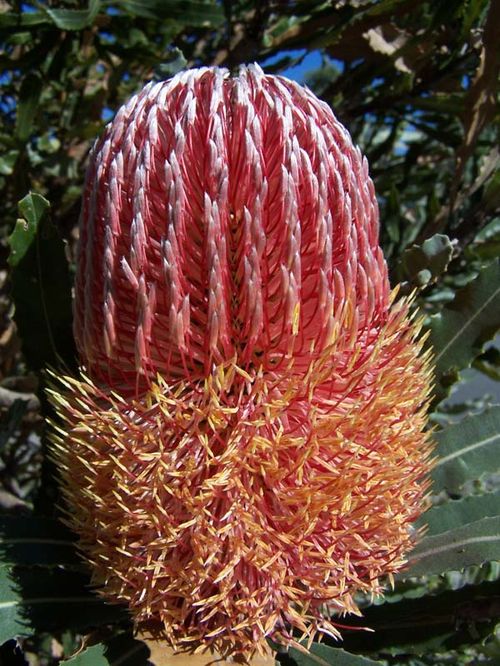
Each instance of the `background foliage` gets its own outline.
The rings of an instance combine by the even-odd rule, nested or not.
[[[500,664],[500,609],[499,408],[500,350],[492,341],[500,326],[500,174],[498,93],[500,2],[484,0],[100,0],[32,1],[0,0],[0,411],[0,662],[8,664],[57,664],[61,660],[80,665],[148,664],[148,648],[133,636],[125,610],[103,604],[87,587],[88,577],[76,555],[71,534],[56,520],[54,474],[45,457],[43,417],[49,415],[43,395],[44,369],[50,364],[76,365],[71,332],[71,277],[87,149],[122,102],[149,80],[165,78],[184,67],[213,64],[236,68],[241,62],[258,61],[271,73],[282,73],[306,83],[331,105],[368,157],[381,208],[381,238],[394,282],[401,281],[404,292],[416,288],[436,356],[436,395],[431,415],[441,459],[434,472],[434,506],[425,517],[429,532],[411,556],[408,569],[382,601],[359,600],[366,610],[362,623],[376,629],[375,633],[346,631],[343,649],[328,641],[313,648],[311,656],[296,650],[279,657],[284,664],[303,666],[326,662],[336,666],[383,664]]]

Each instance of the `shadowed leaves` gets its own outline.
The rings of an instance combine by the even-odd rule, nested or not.
[[[385,654],[433,654],[464,645],[471,645],[490,632],[496,621],[500,605],[500,583],[495,581],[474,585],[469,585],[457,590],[451,590],[417,599],[406,599],[396,602],[387,602],[364,609],[362,618],[350,618],[349,623],[356,627],[361,625],[370,627],[373,632],[357,631],[344,631],[344,644],[347,650],[358,651],[379,651]]]
[[[126,615],[121,607],[106,604],[98,597],[89,591],[88,577],[80,573],[52,567],[29,567],[4,565],[0,569],[0,644],[16,636],[27,636],[46,631],[63,631],[69,629],[82,631],[108,623],[126,620]]]
[[[22,216],[16,223],[15,229],[9,239],[10,251],[9,262],[12,268],[12,295],[15,306],[14,318],[22,340],[25,357],[33,369],[40,370],[49,365],[59,367],[63,361],[70,367],[75,363],[75,352],[72,333],[71,287],[68,267],[63,243],[47,215],[49,202],[38,194],[30,193],[19,204],[19,211]]]
[[[458,290],[453,301],[440,312],[431,317],[429,327],[431,332],[430,341],[435,352],[435,372],[437,383],[436,394],[441,398],[446,395],[451,384],[455,382],[458,371],[469,366],[481,351],[484,343],[495,335],[500,326],[500,263],[496,261],[480,272],[476,279],[462,289]]]

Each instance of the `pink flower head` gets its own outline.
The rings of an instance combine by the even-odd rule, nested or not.
[[[64,425],[55,445],[71,524],[80,536],[80,548],[93,565],[94,579],[108,599],[127,602],[138,626],[156,627],[174,646],[215,647],[221,651],[249,653],[269,637],[287,645],[294,627],[313,637],[317,630],[338,634],[337,616],[357,612],[354,592],[380,592],[379,577],[399,570],[413,542],[411,523],[423,510],[431,448],[424,430],[429,381],[428,357],[417,338],[421,325],[409,316],[409,303],[390,292],[386,266],[378,241],[378,209],[367,163],[329,107],[306,89],[282,77],[268,76],[252,65],[233,77],[217,67],[186,71],[165,82],[150,84],[121,108],[92,152],[84,195],[75,297],[75,336],[85,372],[77,379],[63,377],[64,391],[54,394]]]

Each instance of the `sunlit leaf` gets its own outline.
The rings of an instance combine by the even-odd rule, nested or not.
[[[460,570],[468,566],[481,564],[487,561],[500,560],[500,515],[481,519],[442,533],[424,538],[410,555],[408,559],[408,570],[399,576],[403,577],[439,574],[452,570]]]
[[[324,644],[318,643],[314,643],[310,649],[310,655],[306,650],[303,652],[295,648],[290,649],[290,655],[296,663],[300,666],[379,666],[380,662],[359,655],[351,654],[340,648],[333,648]]]
[[[9,238],[10,252],[8,261],[11,266],[17,267],[24,258],[35,240],[39,225],[50,206],[49,202],[39,194],[34,193],[30,193],[19,202],[19,211],[23,218],[17,220],[16,225],[13,232]]]
[[[500,442],[500,405],[487,409],[481,414],[466,417],[459,422],[436,432],[435,439],[437,444],[436,451],[438,459],[432,473],[435,493],[444,488],[450,492],[457,492],[467,480],[479,478],[483,474],[496,472],[500,467],[500,459],[498,455],[498,449]]]
[[[109,666],[110,663],[105,656],[105,646],[102,644],[98,644],[87,648],[70,659],[64,662],[69,666]]]
[[[427,525],[426,537],[429,537],[476,521],[486,517],[492,517],[500,515],[500,492],[493,492],[482,495],[472,496],[459,500],[452,500],[444,503],[429,510],[423,515],[417,525]]]

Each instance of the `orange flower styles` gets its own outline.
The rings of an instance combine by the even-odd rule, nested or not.
[[[84,194],[75,296],[75,335],[83,368],[80,378],[62,377],[52,395],[61,416],[53,452],[61,472],[68,519],[79,536],[81,550],[92,565],[93,579],[106,598],[127,603],[138,627],[154,627],[177,648],[215,648],[223,652],[250,654],[269,637],[286,646],[297,628],[310,637],[321,631],[337,635],[343,614],[359,612],[352,595],[357,592],[380,593],[379,577],[400,570],[416,536],[411,525],[424,509],[431,448],[424,426],[430,379],[428,354],[422,352],[421,323],[409,314],[409,303],[390,291],[385,261],[378,243],[378,209],[367,163],[329,107],[300,85],[249,66],[234,77],[216,67],[186,71],[165,82],[150,84],[121,108],[92,152]]]

